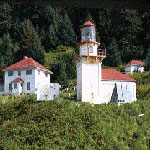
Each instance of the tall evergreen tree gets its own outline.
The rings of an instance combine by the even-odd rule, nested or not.
[[[0,36],[1,36],[5,33],[7,32],[7,34],[10,30],[12,26],[12,9],[10,5],[8,3],[0,2]]]
[[[0,71],[5,68],[12,64],[13,62],[13,58],[14,46],[10,37],[9,34],[4,34],[2,38],[0,40],[0,63],[1,63],[0,67]],[[4,75],[2,74],[4,73],[0,72],[0,78],[4,78],[2,76]]]
[[[120,52],[119,51],[117,42],[115,38],[113,38],[112,41],[107,49],[107,56],[104,60],[104,64],[112,67],[116,67],[121,64],[121,59]]]
[[[58,35],[59,39],[59,45],[70,46],[75,46],[75,45],[77,42],[76,34],[75,33],[70,19],[67,14],[63,14],[65,15],[60,18],[59,27]]]
[[[34,27],[32,24],[32,22],[29,19],[25,20],[22,24],[21,22],[22,28],[20,35],[21,33],[20,38],[21,36],[20,46],[20,50],[16,53],[18,57],[18,59],[22,59],[23,56],[26,56],[31,57],[37,61],[41,63],[43,63],[44,55],[44,50],[41,44],[41,42],[39,36]]]

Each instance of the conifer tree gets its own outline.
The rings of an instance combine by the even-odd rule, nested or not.
[[[2,38],[0,40],[0,63],[1,63],[0,67],[0,71],[5,68],[7,67],[13,63],[13,58],[14,46],[10,37],[9,34],[4,34]],[[1,72],[0,72],[0,78],[4,78],[2,77],[3,73]]]
[[[118,45],[115,38],[113,38],[112,41],[107,49],[107,56],[104,60],[104,64],[112,67],[116,67],[121,64],[121,57],[119,52]]]
[[[10,5],[8,3],[0,2],[0,36],[4,34],[4,33],[8,33],[10,30],[12,26],[12,16],[11,12],[12,14],[12,9]]]
[[[111,98],[110,103],[114,104],[118,104],[118,95],[117,86],[115,82],[115,88],[114,86],[113,92]]]
[[[25,56],[32,57],[32,58],[41,63],[43,63],[44,51],[43,46],[42,48],[41,42],[39,36],[34,27],[32,24],[32,22],[28,19],[24,21],[21,25],[22,25],[22,30],[20,31],[22,31],[20,36],[21,38],[20,45],[20,49],[17,53],[17,56],[19,56],[19,59],[22,59],[24,55]]]
[[[60,71],[59,69],[58,83],[60,83],[63,87],[67,87],[68,85],[68,80],[69,82],[68,77],[66,70],[66,64],[64,60],[61,60],[59,64],[59,67]]]
[[[59,39],[59,45],[68,46],[75,46],[75,45],[77,42],[77,38],[75,33],[70,19],[68,15],[67,14],[63,14],[65,15],[60,18],[59,27],[58,35]]]

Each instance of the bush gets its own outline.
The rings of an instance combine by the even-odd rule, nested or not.
[[[84,103],[61,99],[57,99],[50,101],[44,101],[36,103],[30,100],[32,96],[26,96],[27,101],[25,101],[25,96],[12,103],[6,103],[1,105],[0,110],[0,143],[1,149],[20,149],[24,150],[41,149],[45,150],[50,149],[93,149],[136,149],[140,148],[148,149],[148,142],[150,135],[150,117],[149,119],[150,109],[149,110],[150,101],[145,100],[136,102],[131,104],[125,104],[120,106],[109,104],[95,105],[91,105],[88,103]],[[137,116],[141,113],[146,114],[142,117]]]
[[[150,100],[150,82],[149,84],[150,78],[150,72],[146,71],[142,73],[138,72],[135,73],[130,75],[128,75],[136,80],[137,88],[137,99],[146,100]]]

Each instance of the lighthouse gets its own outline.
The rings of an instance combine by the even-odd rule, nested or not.
[[[80,50],[78,59],[77,64],[77,99],[82,101],[83,102],[88,102],[96,104],[100,104],[103,103],[102,97],[103,91],[101,81],[101,67],[102,61],[106,56],[106,50],[104,49],[99,49],[97,48],[101,45],[100,44],[99,42],[96,42],[96,26],[92,22],[88,21],[81,26],[81,42],[77,45],[79,45],[79,50]]]

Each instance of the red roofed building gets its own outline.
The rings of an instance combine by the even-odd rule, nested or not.
[[[142,62],[137,60],[134,60],[130,61],[130,62],[126,64],[125,69],[126,74],[127,73],[131,73],[132,74],[134,72],[144,72],[144,69],[145,63]]]
[[[24,59],[6,68],[1,71],[15,70],[19,70],[30,69],[35,69],[36,68],[44,71],[50,74],[54,74],[49,70],[47,69],[43,66],[31,58],[29,58],[25,56]]]
[[[126,75],[125,75],[118,71],[114,69],[102,69],[102,79],[105,80],[118,80],[122,81],[120,80],[125,81],[136,81],[134,79]]]
[[[119,105],[121,103],[132,102],[136,100],[136,84],[134,79],[126,75],[125,75],[118,71],[114,69],[102,69],[102,81],[103,99],[107,102],[111,101],[114,90],[115,87],[117,92],[118,101]]]
[[[36,94],[44,100],[46,94],[47,98],[45,99],[52,99],[54,95],[50,94],[50,90],[51,92],[53,91],[53,87],[50,82],[50,75],[53,74],[52,72],[34,60],[25,56],[24,59],[2,70],[3,71],[5,72],[4,85],[4,93],[7,94],[13,94],[17,95],[24,94]],[[46,93],[43,92],[47,91],[46,92]],[[54,86],[54,83],[53,84]]]

